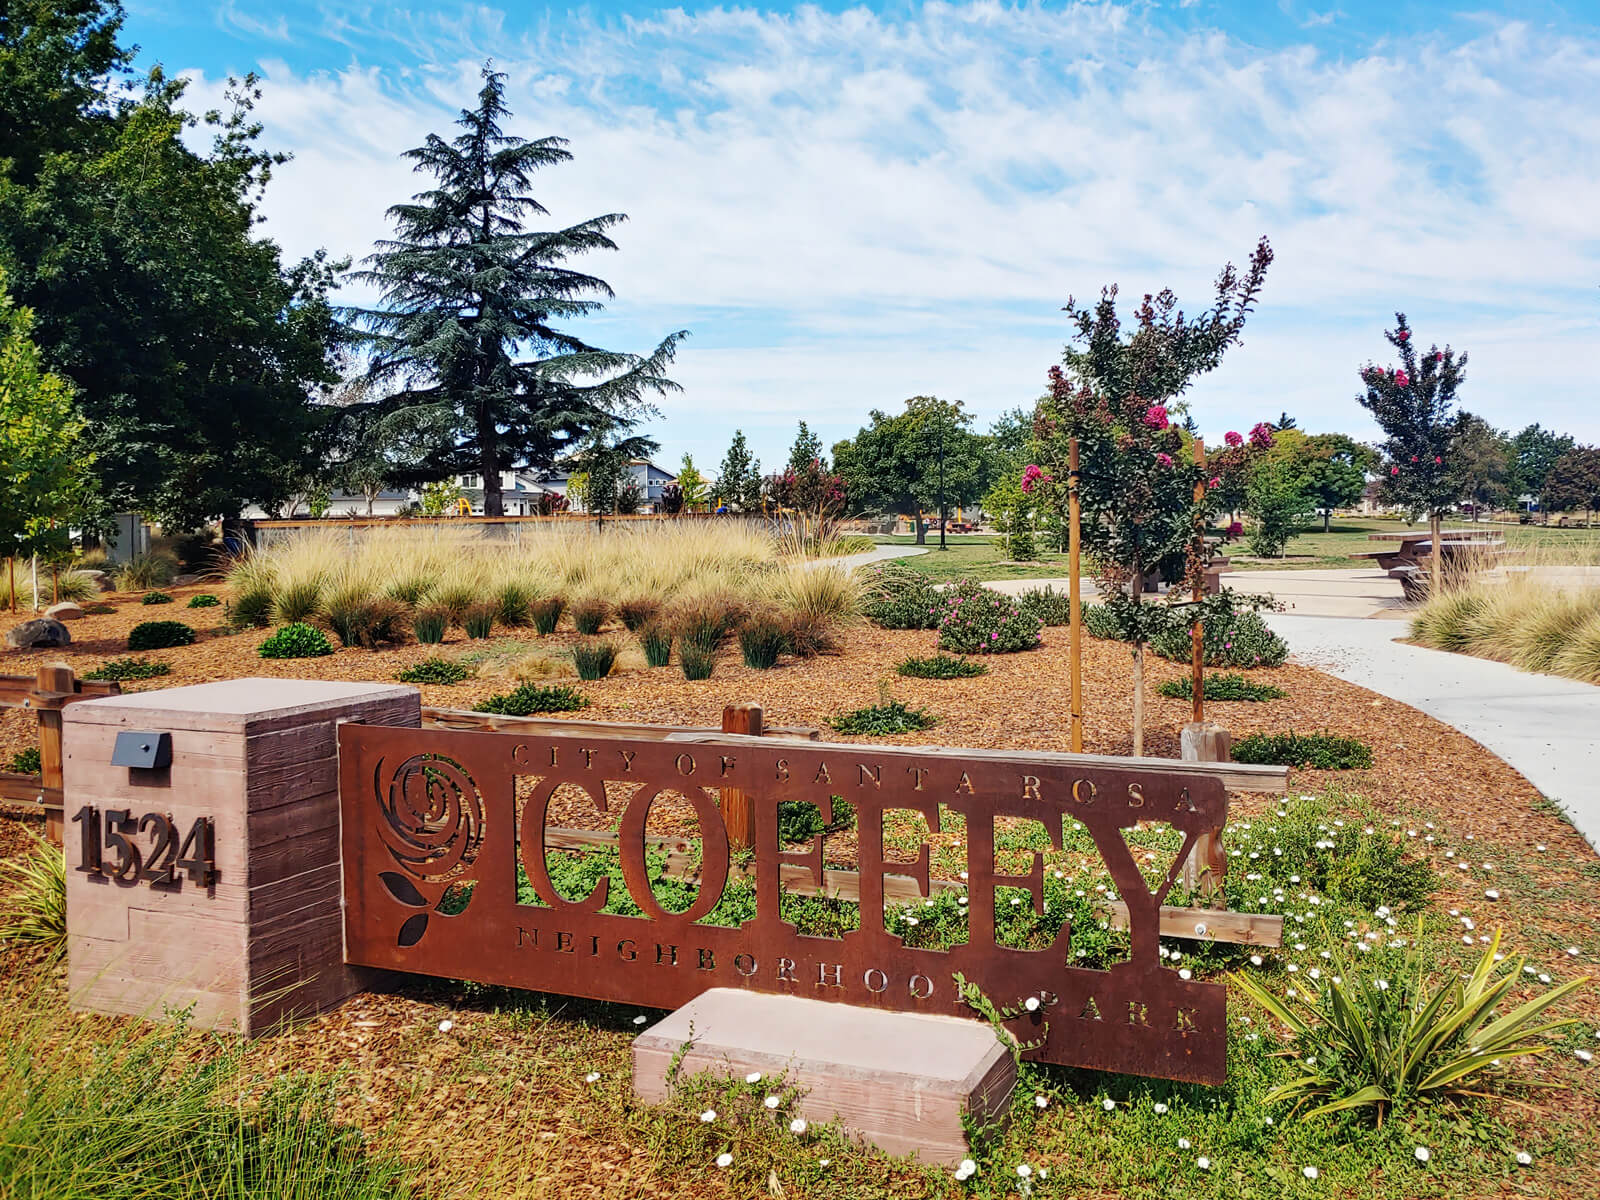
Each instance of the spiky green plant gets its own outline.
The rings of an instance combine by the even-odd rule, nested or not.
[[[771,669],[777,665],[786,640],[786,629],[784,623],[771,613],[759,613],[747,620],[739,629],[738,640],[745,665],[753,669]]]
[[[537,593],[532,586],[517,580],[508,580],[501,584],[495,597],[496,609],[496,619],[500,625],[509,628],[525,627],[532,622],[530,607]]]
[[[559,623],[565,604],[564,598],[557,596],[549,596],[533,602],[530,606],[530,612],[536,632],[543,637],[554,633]]]
[[[629,632],[636,633],[656,617],[661,607],[658,600],[648,597],[636,597],[621,602],[617,607],[618,617]]]
[[[413,607],[419,604],[438,583],[437,577],[425,572],[414,572],[399,576],[390,583],[385,590],[385,594],[390,598]]]
[[[1390,1112],[1421,1102],[1480,1094],[1499,1077],[1505,1060],[1542,1054],[1552,1048],[1545,1035],[1575,1022],[1568,1020],[1543,1021],[1545,1011],[1589,980],[1570,980],[1502,1014],[1498,1007],[1522,978],[1523,958],[1496,963],[1501,937],[1498,929],[1469,977],[1428,978],[1423,950],[1423,919],[1394,978],[1378,975],[1385,968],[1357,961],[1336,938],[1330,976],[1319,981],[1300,974],[1293,995],[1280,998],[1257,979],[1239,973],[1231,977],[1241,990],[1293,1033],[1294,1047],[1282,1053],[1298,1065],[1297,1075],[1268,1094],[1268,1103],[1293,1101],[1295,1111],[1310,1103],[1307,1117],[1354,1109],[1373,1109],[1380,1124]]]
[[[571,613],[575,628],[581,635],[592,636],[598,634],[605,621],[609,618],[611,611],[610,605],[606,601],[596,598],[587,598],[573,605]]]
[[[645,624],[638,632],[639,640],[648,665],[652,667],[665,667],[669,664],[673,639],[670,630],[658,622],[652,621]]]
[[[20,857],[0,863],[0,889],[11,893],[6,908],[9,915],[0,928],[0,941],[45,948],[52,957],[64,950],[66,937],[65,859],[61,849],[34,835],[28,835],[32,843]]]
[[[478,603],[468,608],[461,616],[461,623],[469,638],[478,639],[488,638],[492,633],[494,622],[498,612],[498,603]]]
[[[1511,662],[1521,670],[1540,673],[1553,671],[1562,654],[1581,640],[1583,630],[1600,615],[1600,592],[1573,592],[1551,589],[1531,604],[1521,619],[1507,633]]]
[[[572,658],[580,680],[592,681],[604,678],[612,671],[618,651],[614,643],[603,639],[581,643],[572,648]]]
[[[275,589],[272,597],[271,618],[274,623],[284,625],[306,622],[321,614],[323,607],[323,595],[326,581],[323,576],[314,574],[303,578],[291,579]]]
[[[1600,684],[1600,614],[1591,618],[1574,633],[1570,641],[1557,656],[1553,664],[1555,670],[1563,675],[1586,682]]]
[[[428,605],[447,611],[451,624],[459,624],[469,609],[479,603],[479,590],[473,582],[457,582],[439,585],[428,596]]]
[[[679,646],[680,664],[685,680],[702,680],[710,678],[714,671],[715,659],[715,651],[706,649],[701,645],[681,640]]]
[[[413,631],[419,643],[426,644],[437,644],[443,642],[449,623],[449,613],[442,608],[430,606],[417,610],[413,617]]]
[[[1481,592],[1473,590],[1446,590],[1431,598],[1413,618],[1412,635],[1420,642],[1439,649],[1461,652],[1468,650],[1473,632],[1469,622],[1484,608],[1485,599]]]

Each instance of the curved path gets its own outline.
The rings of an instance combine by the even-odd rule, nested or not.
[[[1505,760],[1559,806],[1590,843],[1600,850],[1600,687],[1553,676],[1524,673],[1503,663],[1396,642],[1408,634],[1409,622],[1353,617],[1266,613],[1267,622],[1289,643],[1294,659],[1414,707],[1457,728]]]
[[[876,562],[909,557],[927,553],[928,547],[921,547],[909,544],[878,544],[873,550],[836,558],[818,559],[810,560],[810,565],[815,567],[824,565],[839,566],[850,569]]]

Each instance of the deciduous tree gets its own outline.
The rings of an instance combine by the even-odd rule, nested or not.
[[[1600,510],[1600,447],[1580,447],[1569,451],[1554,463],[1545,481],[1544,498],[1549,510],[1556,511],[1586,510],[1586,521],[1592,520],[1595,511]]]

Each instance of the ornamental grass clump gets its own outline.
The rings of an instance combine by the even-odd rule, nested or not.
[[[903,564],[891,562],[864,568],[860,571],[862,600],[861,611],[868,620],[886,629],[932,629],[937,627],[944,607],[941,594],[925,574]]]
[[[1371,748],[1360,740],[1326,734],[1285,732],[1278,734],[1255,733],[1244,737],[1233,743],[1231,751],[1234,762],[1280,765],[1321,770],[1370,769],[1372,765]]]
[[[661,606],[658,600],[646,596],[622,601],[617,608],[617,615],[628,632],[636,633],[657,616]]]
[[[343,585],[328,591],[324,604],[324,618],[344,647],[361,646],[372,648],[379,644],[399,640],[403,626],[406,610],[398,601],[383,597],[372,597],[362,588]]]
[[[116,570],[115,582],[119,590],[130,591],[158,588],[169,584],[178,572],[177,559],[163,552],[152,552],[135,556]]]
[[[1042,588],[1032,588],[1023,592],[1017,597],[1018,605],[1024,611],[1036,617],[1046,626],[1064,626],[1070,623],[1070,596],[1055,592],[1052,585],[1046,585]]]
[[[428,604],[448,612],[451,625],[460,625],[468,611],[480,604],[480,596],[476,581],[449,582],[436,587],[428,594]]]
[[[468,608],[462,615],[461,624],[468,637],[474,639],[486,639],[491,635],[496,617],[499,610],[497,603],[477,603]]]
[[[549,636],[556,631],[565,606],[565,600],[559,596],[548,596],[530,603],[530,615],[536,632],[542,636]]]
[[[652,621],[639,628],[638,638],[648,666],[653,667],[665,667],[669,664],[673,638],[670,630],[658,622]]]
[[[610,606],[606,601],[591,597],[579,601],[572,606],[571,614],[576,631],[586,636],[597,635],[612,612]]]
[[[939,654],[928,657],[907,657],[897,665],[896,672],[903,676],[928,679],[951,679],[977,677],[989,672],[988,664],[966,658]]]
[[[443,642],[449,625],[449,614],[444,608],[428,606],[415,611],[412,620],[413,633],[419,643],[426,644],[438,644]]]
[[[153,621],[139,623],[128,634],[127,649],[133,652],[168,648],[193,644],[196,639],[195,631],[184,623],[176,621]]]
[[[1294,990],[1281,999],[1251,975],[1236,974],[1231,977],[1244,993],[1291,1032],[1294,1046],[1281,1055],[1294,1063],[1295,1076],[1266,1095],[1267,1103],[1293,1102],[1293,1110],[1310,1117],[1357,1109],[1370,1110],[1380,1126],[1387,1116],[1428,1101],[1477,1099],[1508,1078],[1507,1060],[1544,1054],[1554,1047],[1547,1035],[1577,1021],[1544,1019],[1547,1009],[1589,981],[1576,978],[1510,1008],[1507,995],[1523,983],[1523,958],[1500,958],[1498,929],[1469,976],[1428,976],[1423,921],[1419,916],[1416,934],[1400,963],[1375,954],[1358,961],[1336,938],[1326,979],[1297,974]]]
[[[696,681],[710,678],[714,672],[715,660],[715,651],[699,644],[680,640],[679,647],[680,666],[686,680]]]
[[[738,639],[743,660],[747,667],[763,670],[775,668],[786,643],[787,635],[784,623],[771,613],[758,613],[747,620],[738,630]]]
[[[31,843],[23,854],[0,864],[0,894],[5,896],[7,917],[0,925],[0,942],[35,947],[45,950],[53,959],[66,948],[66,880],[65,857],[61,849],[32,834],[26,835]]]
[[[494,597],[496,622],[507,628],[519,628],[532,624],[531,605],[536,595],[534,588],[519,580],[506,580],[501,583]]]
[[[304,623],[292,623],[279,629],[261,643],[258,653],[261,658],[282,659],[293,659],[328,656],[334,653],[334,648],[320,629]]]
[[[1007,653],[1035,649],[1043,639],[1042,624],[1038,617],[1023,611],[1016,601],[970,580],[963,580],[949,587],[941,598],[942,617],[939,622],[939,645],[942,650],[971,654]]]
[[[618,654],[618,646],[607,640],[601,639],[579,643],[571,650],[574,666],[581,681],[593,681],[605,678],[612,670]]]
[[[494,695],[474,707],[473,711],[515,716],[524,716],[547,712],[574,711],[588,706],[589,701],[576,689],[564,685],[544,686],[524,683],[512,692]]]

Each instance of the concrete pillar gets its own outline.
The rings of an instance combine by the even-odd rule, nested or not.
[[[259,1034],[280,1022],[329,1009],[360,988],[363,977],[343,962],[336,724],[348,720],[390,725],[420,726],[420,693],[413,688],[381,684],[260,678],[136,693],[76,703],[63,712],[70,1001],[75,1008],[159,1017],[165,1008],[192,1007],[195,1026]],[[168,765],[121,766],[112,764],[119,732],[169,736]],[[204,819],[211,821],[214,878],[194,861],[203,852]],[[160,753],[161,738],[135,737],[127,750]]]

